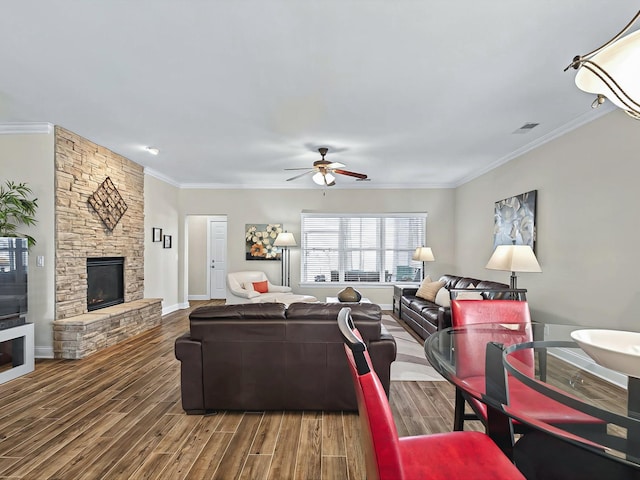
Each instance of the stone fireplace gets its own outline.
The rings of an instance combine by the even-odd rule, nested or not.
[[[124,301],[129,302],[143,298],[144,278],[144,176],[143,167],[115,153],[63,128],[55,126],[55,152],[56,176],[55,183],[56,205],[56,320],[87,313],[87,278],[86,259],[94,257],[124,257]],[[87,201],[104,181],[106,177],[110,178],[127,205],[127,211],[112,231],[108,229]]]
[[[54,334],[54,355],[58,358],[79,358],[159,323],[161,319],[161,299],[144,300],[144,174],[143,167],[64,128],[55,126],[55,183],[56,249],[55,253],[56,281]],[[89,293],[87,258],[116,258],[122,259],[122,304],[112,304],[94,312],[89,310],[87,297]],[[126,211],[116,224],[107,226],[89,203],[89,199],[108,177],[126,204]]]

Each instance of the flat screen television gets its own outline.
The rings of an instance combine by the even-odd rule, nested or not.
[[[24,317],[27,312],[27,284],[28,262],[28,244],[26,239],[20,238],[16,238],[0,237],[0,321],[15,318]]]

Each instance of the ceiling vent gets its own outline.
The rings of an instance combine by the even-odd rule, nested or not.
[[[539,125],[539,123],[535,123],[529,122],[530,123],[526,123],[520,127],[520,128],[513,132],[513,133],[518,134],[522,134],[530,132],[531,130]]]

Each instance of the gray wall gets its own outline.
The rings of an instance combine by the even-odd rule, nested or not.
[[[294,190],[226,190],[180,189],[181,219],[191,215],[227,215],[228,231],[227,272],[262,269],[273,283],[280,284],[280,261],[245,261],[244,242],[245,225],[253,223],[282,223],[285,229],[293,233],[300,244],[300,212],[305,211],[332,212],[342,213],[355,212],[427,212],[427,242],[433,249],[436,261],[427,265],[427,270],[433,277],[450,272],[454,267],[454,189],[405,190],[327,189],[325,196],[322,189],[311,187],[306,189]],[[323,300],[327,296],[335,296],[339,287],[300,286],[299,264],[300,260],[299,248],[292,248],[291,253],[291,284],[295,292],[313,295]],[[357,288],[373,301],[385,305],[392,304],[392,286]],[[188,259],[182,258],[183,265],[194,261],[193,255],[189,254]],[[189,287],[189,294],[197,294],[198,292]]]
[[[543,273],[520,273],[518,286],[529,289],[528,296],[534,319],[546,322],[580,324],[640,331],[640,283],[637,276],[640,265],[637,243],[640,233],[638,181],[640,177],[640,123],[617,110],[536,149],[456,189],[455,262],[459,273],[508,282],[509,273],[484,269],[492,251],[493,206],[495,201],[534,189],[538,190],[536,251]]]
[[[36,215],[38,222],[35,226],[19,229],[20,232],[28,233],[36,239],[37,243],[29,252],[29,276],[28,321],[34,323],[35,337],[35,353],[37,357],[53,357],[53,344],[52,323],[55,317],[55,246],[54,183],[54,137],[53,130],[48,134],[28,134],[0,135],[0,182],[5,183],[8,179],[18,183],[26,182],[33,191],[33,195],[38,199],[38,209]],[[36,267],[36,256],[44,256],[44,267]]]
[[[144,298],[162,298],[163,315],[189,305],[180,303],[179,296],[180,289],[179,278],[179,253],[182,249],[182,243],[179,236],[180,231],[178,209],[178,188],[148,175],[145,175],[144,193],[145,213],[145,240],[144,257],[145,261],[144,290]],[[152,242],[152,231],[154,227],[163,229],[163,235],[172,235],[172,248],[163,248],[163,242]]]
[[[199,215],[192,215],[187,217],[188,240],[187,245],[188,259],[187,257],[188,273],[188,293],[189,299],[209,299],[208,276],[208,271],[207,258],[208,246],[207,241],[209,216]]]

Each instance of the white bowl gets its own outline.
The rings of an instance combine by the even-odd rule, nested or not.
[[[630,376],[640,378],[640,333],[616,330],[594,329],[584,329],[571,332],[572,339],[588,354],[599,364],[603,366],[620,372]]]

